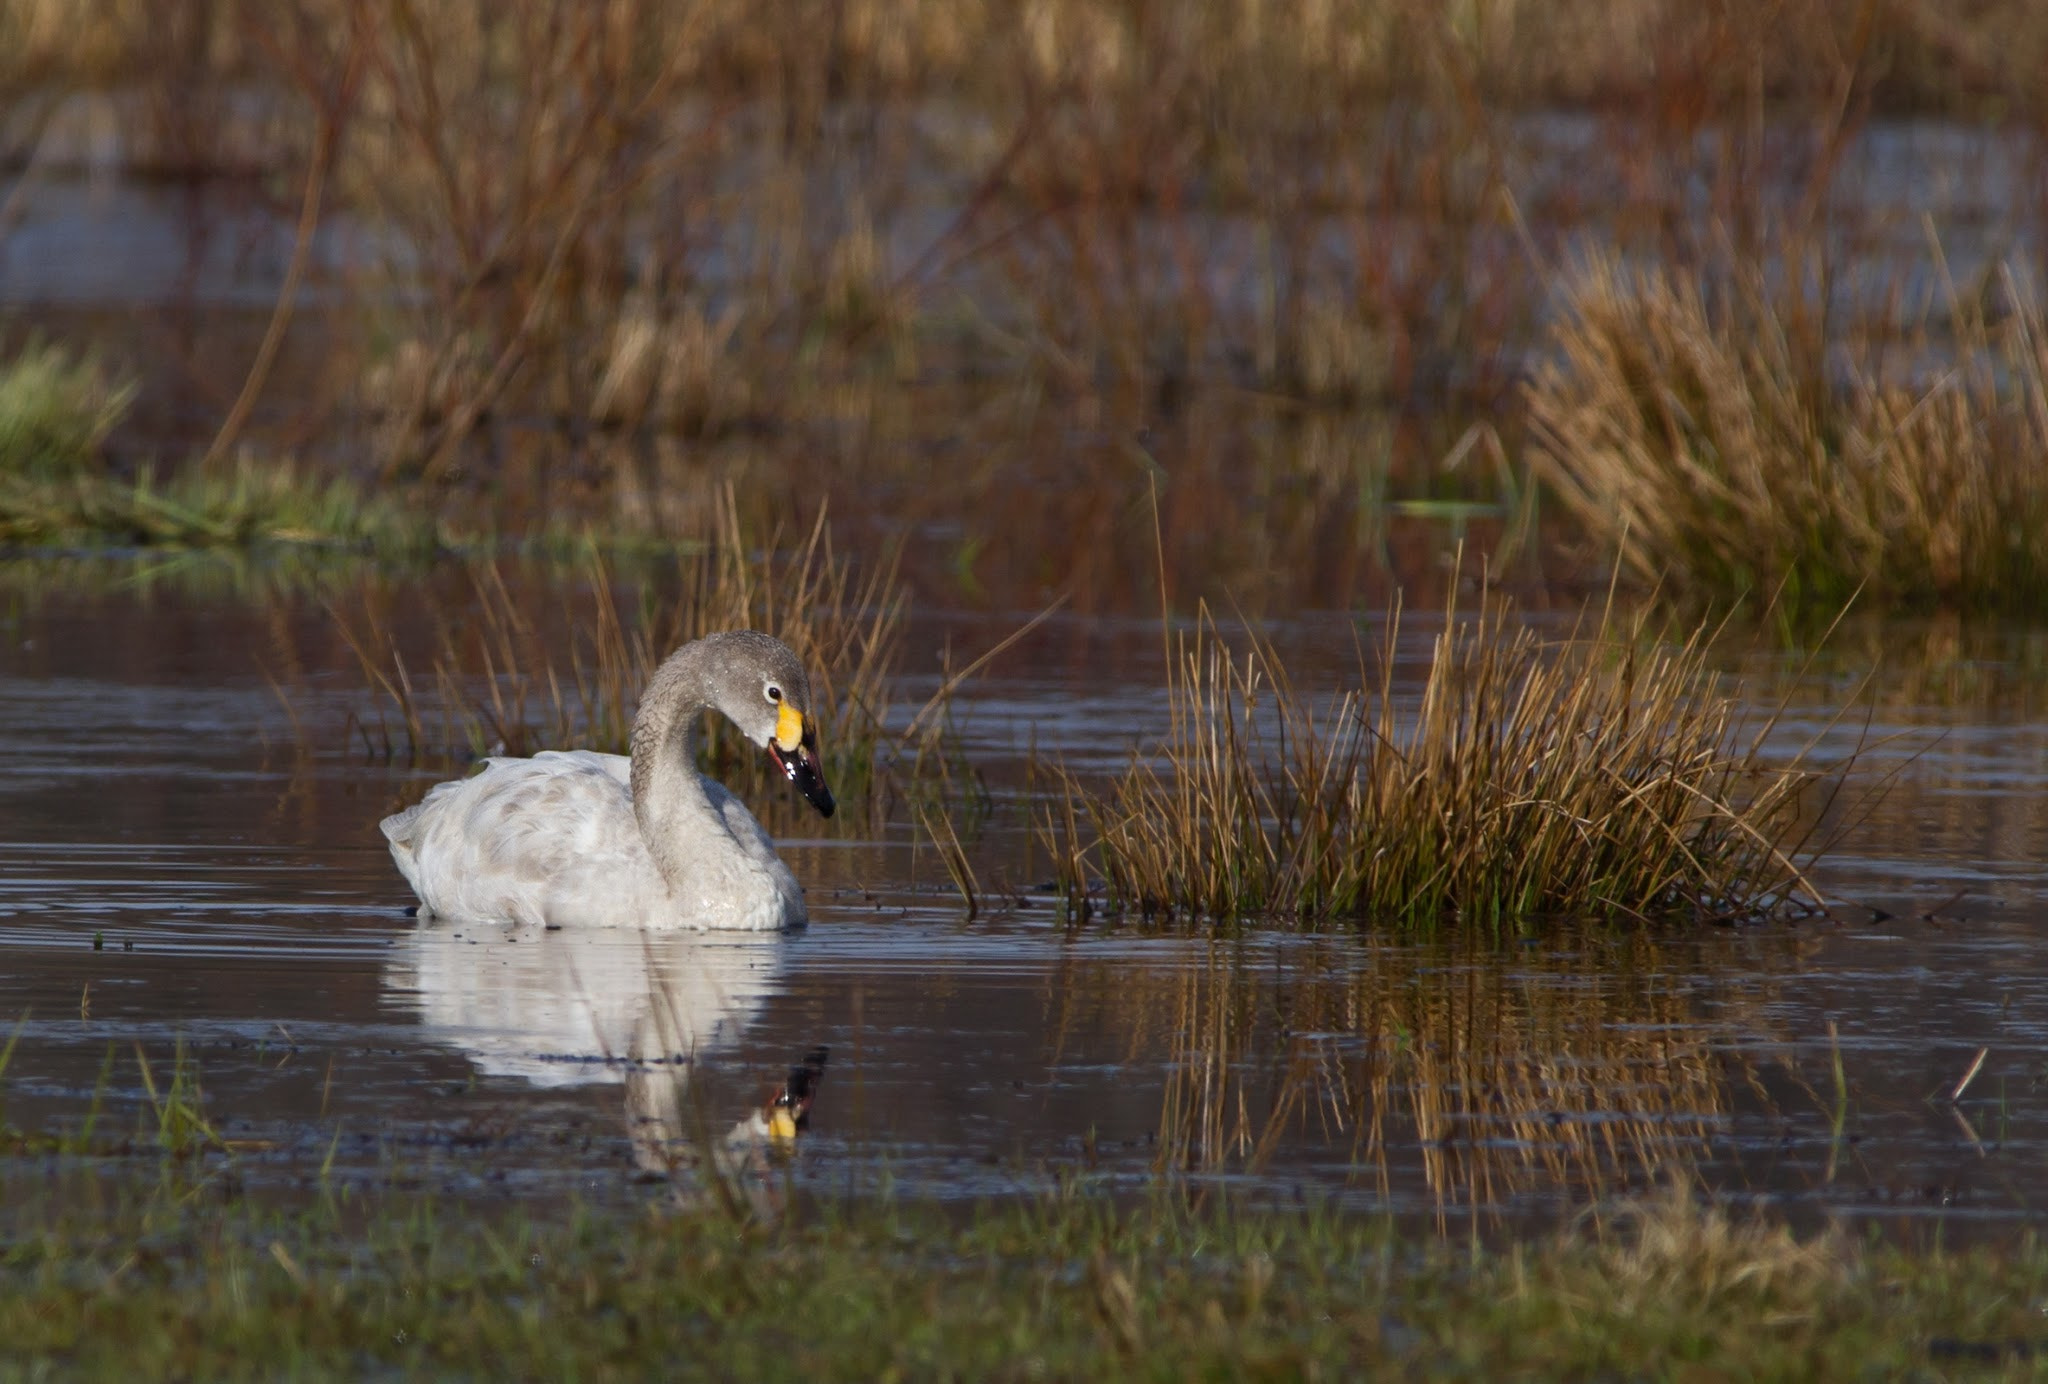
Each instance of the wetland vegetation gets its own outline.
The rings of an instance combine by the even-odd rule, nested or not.
[[[0,91],[0,162],[18,170],[12,204],[112,157],[152,174],[232,187],[243,233],[274,256],[274,305],[247,340],[176,324],[174,362],[215,403],[166,431],[159,406],[110,441],[129,481],[151,462],[156,481],[69,524],[31,503],[15,541],[232,541],[300,531],[454,541],[576,532],[659,540],[700,534],[732,481],[756,521],[832,496],[842,517],[954,523],[989,495],[1026,525],[968,524],[952,557],[979,587],[1000,552],[1015,594],[1063,568],[1016,547],[1014,529],[1074,532],[1078,546],[1135,547],[1119,516],[1163,474],[1175,547],[1237,551],[1212,594],[1249,598],[1283,552],[1330,554],[1339,528],[1477,519],[1482,534],[1613,553],[1648,590],[1699,607],[1775,598],[1832,614],[1845,597],[1983,609],[2031,601],[2039,394],[2028,187],[2041,103],[2026,79],[2048,27],[2018,0],[1937,16],[1916,5],[1683,6],[1666,0],[1492,1],[1460,12],[1410,0],[1351,0],[1284,16],[1259,5],[838,6],[821,36],[796,7],[612,2],[560,16],[547,3],[414,5],[386,24],[355,0],[186,0],[157,12],[77,0],[14,6]],[[1964,227],[1892,233],[1900,138],[1936,142]],[[297,460],[268,484],[177,492],[186,472],[233,478],[245,450]],[[154,398],[161,372],[130,356],[104,365]],[[1090,593],[1143,586],[1143,566],[1109,562]]]
[[[923,1377],[1151,1379],[1215,1373],[1294,1377],[1367,1371],[1479,1379],[1507,1374],[1673,1376],[1702,1368],[1767,1379],[2035,1368],[2048,1263],[2038,1247],[1909,1251],[1832,1236],[1804,1237],[1673,1193],[1509,1248],[1406,1242],[1375,1222],[1300,1210],[1189,1211],[1164,1201],[1119,1210],[1078,1192],[956,1217],[909,1206],[822,1207],[770,1229],[721,1218],[555,1212],[493,1217],[400,1195],[341,1196],[308,1211],[271,1212],[205,1185],[80,1211],[75,1197],[52,1197],[39,1215],[10,1214],[10,1244],[0,1259],[0,1359],[85,1375],[126,1371],[221,1378],[361,1376],[364,1372],[561,1374],[591,1372],[775,1379]]]
[[[1170,729],[1103,792],[1067,777],[1044,826],[1072,912],[1087,917],[1099,886],[1109,912],[1308,924],[1353,917],[1424,933],[1451,924],[1505,933],[1560,917],[1719,920],[1798,916],[1820,906],[1798,863],[1816,817],[1801,810],[1810,788],[1845,772],[1762,751],[1768,724],[1748,725],[1709,669],[1704,628],[1676,645],[1661,645],[1604,609],[1550,648],[1483,590],[1476,613],[1446,612],[1417,702],[1404,697],[1394,678],[1400,622],[1391,620],[1375,673],[1365,666],[1333,697],[1315,700],[1295,691],[1274,651],[1255,640],[1240,654],[1205,610],[1175,644],[1169,666]]]
[[[0,1072],[0,1374],[704,1373],[821,1377],[1363,1373],[1774,1376],[2038,1369],[2047,1261],[2030,1235],[2039,1039],[2030,976],[2042,816],[2026,760],[2044,660],[2036,640],[1990,646],[1981,621],[2036,611],[2048,560],[2048,373],[2041,326],[2048,14],[2035,5],[1639,0],[913,3],[22,0],[0,8],[0,685],[10,710],[0,907],[24,1017]],[[732,624],[777,632],[817,678],[828,776],[852,810],[788,843],[821,925],[746,974],[754,1003],[710,1016],[774,1056],[837,1045],[809,1146],[775,1170],[774,1214],[635,1163],[603,1075],[620,1054],[479,1042],[480,1015],[540,1023],[533,978],[465,936],[406,970],[373,821],[469,759],[570,744],[620,750],[646,671],[678,642]],[[1843,874],[1822,848],[1871,834],[1841,792],[1876,720],[1915,749],[1977,723]],[[787,832],[759,758],[714,727],[705,762]],[[1911,928],[1859,931],[1832,902],[1874,874]],[[1927,615],[1807,654],[1847,605]],[[1997,1212],[1967,1247],[1944,1244],[1950,1204]]]

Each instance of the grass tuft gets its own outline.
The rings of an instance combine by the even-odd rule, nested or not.
[[[1830,614],[1858,594],[1887,604],[2034,608],[2048,589],[2048,468],[2048,344],[2035,300],[2008,274],[1998,287],[2002,315],[1951,289],[1945,331],[1922,330],[1896,351],[1905,364],[1893,368],[1880,352],[1830,335],[1826,283],[1781,285],[1760,264],[1739,261],[1713,281],[1600,256],[1586,261],[1571,277],[1551,359],[1537,369],[1528,396],[1536,464],[1581,524],[1637,576],[1683,598],[1718,603],[1760,592],[1798,612]],[[1945,362],[1932,376],[1897,382],[1932,359]]]
[[[1193,631],[1179,639],[1169,674],[1170,730],[1102,792],[1071,776],[1042,823],[1071,912],[1086,917],[1099,901],[1113,914],[1311,925],[1329,918],[1373,919],[1424,933],[1452,920],[1502,931],[1525,929],[1547,916],[1749,918],[1808,909],[1814,896],[1795,861],[1809,824],[1801,805],[1821,775],[1800,756],[1774,767],[1760,750],[1766,725],[1748,725],[1706,665],[1704,628],[1675,648],[1653,643],[1606,608],[1592,629],[1553,647],[1510,621],[1504,603],[1487,596],[1472,619],[1449,611],[1418,706],[1404,713],[1393,679],[1399,620],[1388,631],[1376,687],[1361,663],[1357,683],[1326,702],[1296,692],[1273,649],[1254,635],[1233,648],[1205,607]]]
[[[424,551],[436,540],[432,523],[401,504],[369,496],[346,476],[317,476],[287,459],[261,462],[243,455],[230,464],[186,467],[163,479],[147,465],[131,478],[110,471],[102,448],[124,417],[135,392],[134,382],[113,380],[97,357],[33,340],[0,370],[0,542],[31,546],[104,545],[162,548],[218,548],[273,544],[310,544]]]
[[[75,354],[58,345],[32,339],[13,359],[0,368],[0,475],[10,480],[48,481],[98,469],[104,441],[126,414],[134,394],[133,383],[113,381],[97,357],[90,354]]]
[[[0,541],[27,546],[117,546],[160,549],[235,549],[262,546],[314,546],[397,555],[429,553],[437,540],[433,520],[394,502],[368,495],[347,476],[316,476],[289,461],[259,462],[245,458],[218,469],[188,467],[163,480],[146,466],[132,481],[91,471],[46,476],[0,472]]]

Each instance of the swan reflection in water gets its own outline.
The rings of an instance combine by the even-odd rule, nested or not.
[[[461,1050],[479,1072],[552,1088],[597,1084],[622,1084],[635,1161],[644,1170],[674,1175],[699,1162],[708,1145],[723,1183],[760,1184],[772,1151],[793,1147],[825,1063],[825,1049],[815,1049],[790,1071],[789,1081],[723,1133],[690,1086],[706,1058],[731,1048],[781,987],[788,942],[774,936],[484,925],[425,919],[398,940],[384,978],[387,990],[410,1001],[429,1037]]]

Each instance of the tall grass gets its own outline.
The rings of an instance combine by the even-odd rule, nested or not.
[[[1950,287],[1946,331],[1926,328],[1890,349],[1846,339],[1831,324],[1828,282],[1773,276],[1762,263],[1735,257],[1707,280],[1594,255],[1568,281],[1566,313],[1528,391],[1532,446],[1541,470],[1578,522],[1636,576],[1683,598],[1715,603],[1754,594],[1828,614],[1858,594],[1880,603],[2036,608],[2048,586],[2048,351],[2037,294],[2009,273],[1979,297]]]
[[[1207,611],[1173,646],[1168,733],[1101,790],[1069,774],[1042,824],[1071,912],[1305,925],[1351,918],[1425,932],[1451,925],[1517,932],[1559,915],[1619,918],[1739,918],[1793,912],[1814,900],[1798,859],[1809,840],[1808,789],[1825,777],[1801,755],[1777,765],[1762,747],[1771,723],[1746,717],[1709,671],[1704,628],[1676,647],[1653,642],[1606,607],[1571,639],[1549,646],[1489,597],[1472,617],[1449,610],[1418,703],[1407,707],[1393,673],[1400,621],[1391,622],[1375,678],[1362,663],[1354,684],[1327,700],[1297,693],[1272,648],[1253,634],[1234,646]]]

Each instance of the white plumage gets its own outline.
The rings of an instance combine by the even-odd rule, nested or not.
[[[807,920],[802,890],[765,831],[733,793],[695,770],[695,732],[701,710],[718,709],[765,750],[823,814],[834,807],[817,767],[806,676],[791,650],[765,635],[744,631],[706,637],[678,650],[654,673],[636,716],[630,757],[578,751],[489,759],[473,778],[436,785],[420,804],[381,822],[395,861],[430,916],[544,926],[770,930],[802,926]]]

